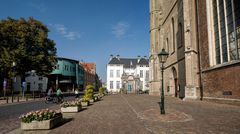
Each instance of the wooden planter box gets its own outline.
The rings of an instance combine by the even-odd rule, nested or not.
[[[24,130],[43,130],[50,129],[54,127],[62,121],[62,115],[60,115],[54,118],[49,120],[39,121],[35,121],[28,123],[21,122],[21,129]]]
[[[84,108],[85,107],[89,106],[89,102],[81,102],[81,104]]]
[[[73,106],[69,107],[65,107],[67,108],[61,107],[61,112],[66,113],[78,112],[83,108],[80,106]]]

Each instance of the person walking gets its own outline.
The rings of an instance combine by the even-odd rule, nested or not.
[[[63,97],[62,92],[60,88],[59,87],[56,93],[57,99],[58,97],[58,102],[62,101],[63,99]]]
[[[48,97],[53,97],[51,96],[53,92],[53,91],[52,87],[50,87],[47,94]]]
[[[76,94],[75,98],[78,98],[79,96],[79,92],[77,88],[75,91],[75,96]]]

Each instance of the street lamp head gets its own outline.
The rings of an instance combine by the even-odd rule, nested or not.
[[[158,54],[159,62],[161,63],[165,63],[168,57],[169,53],[165,51],[164,47],[161,52]]]
[[[16,66],[16,62],[12,62],[12,66],[15,67]]]
[[[154,55],[150,55],[149,60],[150,62],[154,62],[156,59],[155,60]]]
[[[31,75],[34,75],[36,72],[36,70],[31,70]]]

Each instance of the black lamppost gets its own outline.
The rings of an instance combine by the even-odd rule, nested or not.
[[[35,80],[34,79],[36,71],[35,70],[31,70],[31,78],[33,83],[33,87],[31,84],[32,88],[31,88],[33,91],[33,98],[35,101],[35,96],[34,92],[35,88],[34,90],[35,86]]]
[[[167,59],[169,54],[166,52],[164,48],[162,50],[158,55],[159,60],[159,64],[162,63],[161,71],[162,79],[162,86],[161,97],[160,108],[161,114],[165,114],[164,101],[164,81],[163,77],[164,67],[164,63],[165,63]]]

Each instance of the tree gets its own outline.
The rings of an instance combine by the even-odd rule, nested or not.
[[[6,20],[0,20],[0,72],[2,76],[0,76],[6,78],[10,78],[14,75],[18,75],[24,77],[26,72],[33,70],[36,70],[37,75],[43,75],[43,76],[48,74],[52,71],[53,67],[56,63],[56,50],[54,41],[48,38],[48,34],[49,30],[43,23],[31,17],[27,20],[23,18],[17,19],[19,20],[8,17]],[[13,75],[13,70],[12,64],[14,61],[17,64]]]

